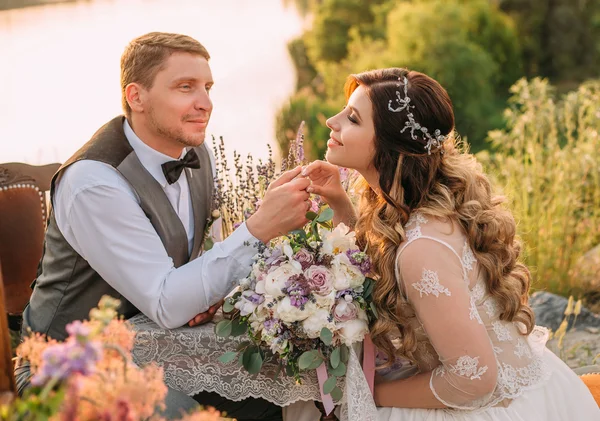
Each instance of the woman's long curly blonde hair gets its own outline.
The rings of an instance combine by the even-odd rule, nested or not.
[[[419,209],[426,214],[456,221],[465,232],[470,246],[477,258],[490,294],[495,297],[501,309],[500,320],[520,322],[525,326],[525,334],[531,333],[534,325],[534,315],[527,303],[531,276],[526,267],[517,261],[521,246],[515,237],[516,227],[513,215],[503,207],[504,198],[493,194],[490,182],[473,156],[458,150],[454,136],[454,115],[451,101],[446,91],[433,79],[421,73],[392,67],[349,76],[345,89],[347,97],[360,85],[364,87],[372,103],[375,132],[375,153],[372,166],[378,171],[380,191],[376,192],[364,182],[356,230],[359,241],[367,247],[377,279],[373,295],[378,317],[371,328],[372,339],[376,346],[387,354],[390,364],[398,354],[413,360],[417,344],[415,333],[410,322],[414,315],[414,309],[403,297],[395,275],[396,255],[399,246],[405,239],[404,227],[412,211]],[[388,108],[388,100],[396,98],[399,80],[405,76],[408,81],[408,95],[415,120],[432,131],[438,129],[448,137],[441,150],[427,154],[425,138],[412,139],[410,130],[401,131],[407,120],[406,112],[391,112]],[[391,335],[400,331],[400,348],[393,347]]]

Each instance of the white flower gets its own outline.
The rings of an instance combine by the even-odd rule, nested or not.
[[[275,311],[275,316],[281,320],[286,323],[290,323],[304,320],[312,315],[316,310],[316,305],[310,302],[306,303],[303,310],[292,305],[289,297],[285,296],[277,305]]]
[[[263,280],[261,280],[256,283],[255,288],[256,293],[264,295],[265,293],[266,295],[265,286],[265,281]]]
[[[256,309],[258,304],[256,304],[251,301],[247,299],[248,294],[251,295],[254,293],[251,291],[245,291],[236,303],[234,307],[240,311],[240,316],[246,316],[253,313]]]
[[[262,266],[260,262],[255,262],[252,267],[252,271],[251,275],[254,276],[255,279],[259,279],[262,274],[263,274],[263,269],[260,267]]]
[[[270,348],[273,354],[277,353],[281,354],[286,351],[288,345],[288,341],[289,340],[286,339],[278,341],[273,341],[270,346]]]
[[[351,320],[338,324],[339,332],[341,340],[348,346],[351,346],[353,343],[362,341],[364,337],[368,332],[368,325],[366,321],[361,318],[357,319]]]
[[[358,318],[359,307],[353,301],[351,295],[347,294],[342,298],[338,299],[335,308],[334,312],[335,320],[340,322],[344,322]]]
[[[328,295],[324,296],[315,294],[314,297],[316,300],[318,307],[321,308],[326,309],[330,313],[335,301],[336,290],[332,290]]]
[[[335,330],[335,324],[329,321],[330,312],[324,309],[318,309],[313,314],[303,321],[302,325],[306,334],[309,338],[318,338],[323,327],[330,329],[331,331]]]
[[[300,266],[300,270],[288,263],[283,263],[282,265],[272,270],[266,275],[264,287],[266,294],[276,298],[285,295],[281,290],[285,287],[286,283],[291,276],[303,273]]]
[[[323,231],[323,242],[322,253],[329,254],[333,254],[344,253],[348,250],[352,249],[356,249],[356,234],[354,231],[350,232],[350,228],[341,223],[332,231]]]
[[[240,287],[244,290],[246,290],[250,288],[252,282],[251,279],[247,278],[244,278],[239,281],[239,283]]]
[[[259,304],[254,312],[249,316],[250,325],[253,331],[257,332],[263,330],[263,324],[266,319],[270,317],[270,313],[268,308],[266,306],[267,302],[266,299],[263,303]]]
[[[351,288],[357,288],[363,284],[365,280],[365,277],[360,270],[360,269],[353,265],[346,254],[339,254],[332,260],[332,270],[334,274],[334,288],[339,291]]]

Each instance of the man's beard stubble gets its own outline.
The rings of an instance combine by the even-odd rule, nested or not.
[[[201,145],[204,140],[204,136],[200,141],[188,138],[187,138],[181,129],[177,129],[175,130],[167,126],[161,124],[158,120],[155,115],[154,108],[150,108],[148,112],[150,123],[153,128],[157,134],[164,138],[180,144],[185,147],[196,147]]]

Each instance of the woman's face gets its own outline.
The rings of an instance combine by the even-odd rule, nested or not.
[[[328,148],[326,154],[327,161],[338,166],[357,170],[364,175],[372,170],[371,164],[375,151],[375,131],[373,119],[373,110],[372,103],[364,87],[359,85],[349,98],[346,106],[341,112],[327,120],[326,124],[331,129],[330,138],[327,144]]]

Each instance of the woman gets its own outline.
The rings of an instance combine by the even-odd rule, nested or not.
[[[460,152],[455,145],[453,108],[447,93],[436,81],[421,73],[394,68],[372,71],[350,76],[346,85],[347,107],[326,122],[332,133],[325,161],[311,163],[303,172],[313,183],[309,190],[322,196],[335,211],[336,221],[354,225],[359,239],[366,246],[378,278],[373,295],[379,316],[371,331],[373,341],[392,363],[397,357],[409,359],[418,369],[418,373],[404,379],[389,367],[377,376],[374,394],[380,420],[577,420],[599,420],[600,411],[587,388],[569,368],[545,347],[548,332],[534,326],[534,314],[527,304],[530,276],[525,266],[516,262],[521,248],[515,238],[515,222],[509,211],[502,207],[502,198],[493,195],[489,181],[472,155]],[[337,166],[355,169],[362,175],[364,183],[358,215],[342,189]]]

